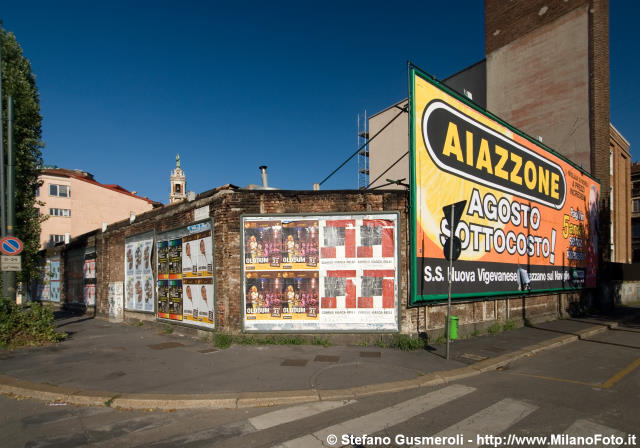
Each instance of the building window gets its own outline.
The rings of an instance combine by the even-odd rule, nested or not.
[[[49,211],[49,215],[52,216],[59,216],[70,217],[71,215],[71,211],[70,209],[50,208]]]
[[[50,234],[50,246],[54,246],[56,244],[64,241],[65,236],[63,235]]]
[[[65,185],[50,184],[49,187],[50,192],[49,193],[50,196],[66,197],[70,197],[70,190],[69,186]]]
[[[610,175],[613,176],[614,174],[613,157],[613,151],[610,151]]]
[[[640,199],[633,199],[632,204],[632,211],[635,213],[640,212]]]
[[[632,238],[640,238],[640,221],[634,221],[632,227]]]
[[[175,193],[181,193],[181,186],[180,184],[176,184],[175,187]]]

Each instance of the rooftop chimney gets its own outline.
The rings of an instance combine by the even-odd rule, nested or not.
[[[259,167],[260,173],[261,171],[262,181],[262,185],[264,189],[268,188],[267,168],[267,166],[265,165],[263,165]]]

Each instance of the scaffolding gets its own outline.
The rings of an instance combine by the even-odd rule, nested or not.
[[[361,116],[358,112],[357,121],[357,147],[363,147],[358,152],[357,174],[358,180],[358,189],[366,189],[369,184],[369,163],[370,159],[368,142],[369,138],[369,131],[366,110],[364,112],[364,117],[361,121]]]

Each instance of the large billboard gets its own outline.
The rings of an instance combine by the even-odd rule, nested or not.
[[[410,93],[412,241],[411,250],[412,304],[446,298],[450,278],[452,297],[469,297],[551,290],[568,290],[595,286],[597,262],[597,227],[600,186],[596,180],[561,156],[451,91],[414,67],[410,67]],[[451,249],[457,258],[450,272],[446,254]]]
[[[213,266],[213,249],[211,224],[207,221],[159,234],[157,238],[158,290],[158,318],[161,319],[209,329],[215,329]]]
[[[394,213],[354,214],[347,215],[282,216],[278,215],[243,216],[242,221],[244,292],[244,330],[249,331],[398,331],[398,215]]]

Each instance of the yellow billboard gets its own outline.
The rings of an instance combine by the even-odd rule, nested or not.
[[[582,288],[595,286],[597,262],[597,226],[600,186],[596,180],[563,157],[457,94],[415,68],[410,67],[410,98],[412,229],[412,304],[446,298],[450,279],[453,297],[467,297]],[[447,259],[449,244],[453,245],[456,259],[451,270]],[[451,207],[456,207],[452,223]]]

